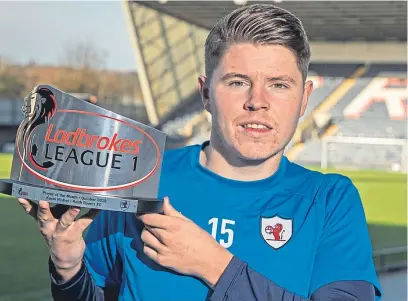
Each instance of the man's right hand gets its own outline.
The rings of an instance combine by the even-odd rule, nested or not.
[[[28,214],[32,216],[37,222],[39,229],[45,240],[49,250],[51,259],[55,266],[57,272],[61,278],[61,283],[64,283],[71,279],[80,270],[85,249],[85,242],[83,238],[83,233],[100,211],[96,209],[92,209],[80,218],[75,220],[81,209],[77,207],[71,207],[64,205],[56,205],[51,208],[48,202],[39,200],[38,205],[31,201],[20,198],[18,200]]]

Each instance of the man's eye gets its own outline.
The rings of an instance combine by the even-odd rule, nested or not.
[[[234,82],[230,82],[229,85],[229,86],[233,86],[237,87],[244,86],[245,84],[244,82],[240,81],[232,81]]]
[[[283,89],[288,88],[288,86],[284,84],[280,83],[276,83],[274,84],[273,85],[273,86],[279,89]]]

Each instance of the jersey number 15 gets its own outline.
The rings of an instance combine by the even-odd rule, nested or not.
[[[219,242],[223,247],[227,248],[231,246],[233,242],[233,238],[234,234],[233,230],[231,229],[231,225],[235,225],[235,221],[226,219],[221,219],[221,223],[220,230],[218,229],[219,223],[220,218],[213,218],[209,220],[208,224],[212,226],[211,234],[213,238]],[[225,240],[224,238],[217,240],[217,235],[218,231],[220,235],[227,236]]]

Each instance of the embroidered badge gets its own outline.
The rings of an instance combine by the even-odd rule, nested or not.
[[[272,217],[261,217],[261,233],[263,238],[269,245],[275,249],[278,249],[285,245],[288,242],[292,235],[293,223],[293,219],[288,219],[282,218],[276,215]]]

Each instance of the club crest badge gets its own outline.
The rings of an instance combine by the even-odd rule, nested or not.
[[[130,202],[125,200],[122,200],[120,204],[120,209],[121,207],[122,211],[127,211],[129,208]]]
[[[261,228],[260,230],[263,238],[273,249],[278,249],[282,247],[289,241],[292,236],[293,230],[293,219],[286,219],[276,215],[272,217],[261,217]]]

